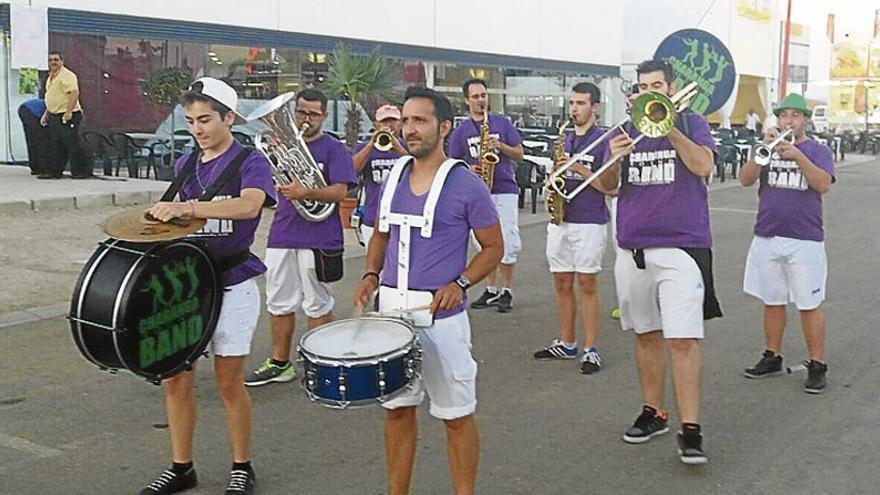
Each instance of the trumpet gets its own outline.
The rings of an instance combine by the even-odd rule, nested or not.
[[[763,167],[769,164],[775,147],[781,142],[785,140],[793,144],[794,140],[793,129],[789,128],[786,128],[771,142],[767,144],[759,143],[754,146],[752,150],[752,158],[756,164]]]
[[[376,150],[384,152],[389,151],[393,148],[394,144],[394,138],[392,134],[388,131],[382,130],[377,130],[374,134],[372,139],[373,145]]]
[[[552,173],[547,180],[546,187],[553,190],[567,201],[572,199],[615,163],[624,154],[620,153],[612,156],[588,178],[568,193],[563,189],[564,181],[558,179],[569,168],[589,153],[618,130],[624,131],[623,127],[626,123],[631,121],[640,134],[632,140],[632,147],[645,137],[654,138],[663,137],[674,129],[676,115],[686,109],[698,92],[696,82],[692,82],[670,97],[659,93],[643,93],[633,102],[631,116],[614,126],[578,153],[572,156]]]

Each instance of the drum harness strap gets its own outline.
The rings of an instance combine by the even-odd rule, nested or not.
[[[422,215],[413,215],[391,212],[392,199],[399,186],[400,179],[406,166],[412,161],[412,156],[403,156],[396,161],[388,177],[380,203],[378,222],[378,231],[383,232],[390,232],[390,225],[399,225],[397,281],[396,291],[401,300],[406,302],[405,308],[409,308],[408,281],[410,258],[411,228],[420,228],[422,238],[430,238],[432,234],[434,217],[438,200],[447,176],[456,165],[466,165],[462,160],[448,159],[441,165],[434,178],[427,196]]]
[[[242,164],[254,150],[247,146],[239,152],[222,173],[203,193],[197,201],[211,201],[216,194],[231,180],[238,175]],[[163,194],[160,201],[165,202],[173,201],[178,194],[183,184],[195,170],[202,153],[194,152],[189,157],[184,165]],[[250,256],[250,251],[245,249],[214,260],[219,271],[224,272],[246,261]]]

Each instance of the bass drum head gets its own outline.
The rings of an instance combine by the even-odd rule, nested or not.
[[[181,241],[163,245],[148,254],[124,288],[121,325],[127,331],[115,333],[117,348],[129,370],[152,381],[159,381],[184,371],[200,356],[212,338],[220,312],[222,300],[222,287],[220,277],[207,253],[196,244]]]

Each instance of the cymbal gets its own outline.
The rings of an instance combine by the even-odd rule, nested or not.
[[[132,242],[153,242],[171,240],[185,237],[200,230],[206,223],[206,219],[184,219],[176,218],[168,222],[162,222],[147,217],[143,208],[135,208],[115,214],[105,220],[101,225],[104,232],[109,236],[116,239]]]

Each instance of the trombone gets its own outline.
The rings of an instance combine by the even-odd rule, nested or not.
[[[774,140],[767,144],[759,143],[753,147],[752,154],[753,159],[756,164],[762,167],[768,165],[770,162],[773,151],[778,144],[784,140],[786,140],[793,144],[794,142],[793,128],[787,128],[777,136]]]
[[[631,121],[640,134],[632,140],[631,146],[635,146],[643,137],[656,138],[665,136],[674,128],[676,114],[686,109],[698,92],[696,82],[691,82],[670,97],[662,94],[653,92],[641,94],[632,104],[632,115],[611,128],[581,151],[571,157],[563,164],[551,173],[547,180],[545,187],[562,196],[566,201],[570,201],[615,163],[623,154],[617,154],[610,157],[602,166],[570,192],[564,191],[564,181],[560,178],[565,171],[607,139],[618,129],[624,131],[623,127],[627,122]]]

